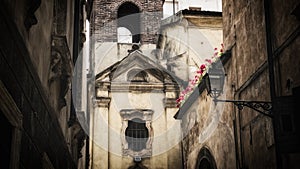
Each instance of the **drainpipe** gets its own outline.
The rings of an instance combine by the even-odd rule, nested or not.
[[[273,123],[274,137],[275,145],[276,161],[277,169],[282,169],[282,164],[280,151],[278,143],[278,127],[279,117],[277,112],[276,97],[275,85],[274,68],[274,62],[273,55],[272,42],[271,33],[272,35],[270,16],[270,8],[271,4],[270,0],[264,0],[265,19],[266,31],[267,54],[268,64],[269,73],[270,91],[272,106],[273,120],[272,118]]]
[[[79,26],[80,22],[79,24],[80,7],[80,0],[75,0],[74,9],[74,21],[73,38],[73,62],[74,66],[78,57],[79,49]]]
[[[240,159],[238,151],[239,146],[238,148],[238,142],[237,137],[238,139],[237,130],[237,124],[236,117],[236,113],[234,110],[234,114],[235,118],[233,121],[234,137],[235,150],[236,162],[236,169],[239,169],[240,167]]]
[[[173,0],[173,15],[175,15],[175,0]]]
[[[184,139],[182,127],[182,120],[180,120],[181,135],[181,142],[180,140],[181,144],[180,142],[181,146],[181,156],[182,164],[181,164],[183,169],[186,169],[185,162],[185,155],[184,148],[183,139]]]

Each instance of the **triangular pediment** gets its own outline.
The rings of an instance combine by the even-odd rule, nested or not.
[[[167,82],[172,83],[176,81],[176,83],[181,83],[181,80],[163,67],[158,63],[154,61],[148,57],[144,55],[139,51],[135,51],[131,53],[126,57],[120,61],[114,64],[105,70],[96,75],[96,81],[103,81],[124,82],[128,82],[128,78],[132,75],[129,75],[136,72],[144,72],[147,76],[147,81],[153,83],[163,83]]]

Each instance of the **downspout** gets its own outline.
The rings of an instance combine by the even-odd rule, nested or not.
[[[175,15],[175,0],[173,0],[173,15]]]
[[[80,22],[79,24],[80,7],[80,0],[75,0],[74,9],[74,21],[73,38],[73,62],[74,66],[78,57],[79,49],[79,26]]]
[[[234,118],[233,122],[234,134],[235,150],[236,162],[236,169],[239,169],[240,167],[240,159],[238,151],[239,146],[238,148],[238,142],[237,138],[238,140],[237,127],[236,112],[234,107],[233,106],[234,114]]]
[[[181,154],[182,168],[185,169],[186,169],[185,162],[185,155],[184,148],[183,139],[184,139],[182,127],[182,120],[180,121],[181,133],[181,142],[180,140],[181,144]]]
[[[270,5],[270,0],[264,0],[265,21],[266,29],[266,35],[267,51],[267,55],[269,72],[270,92],[271,97],[273,118],[272,118],[274,134],[275,147],[276,161],[277,169],[282,169],[282,164],[279,146],[278,143],[278,127],[279,117],[277,111],[276,113],[277,108],[276,101],[275,81],[274,72],[274,62],[273,57],[272,40],[271,35],[272,33],[270,17],[270,9],[271,3]]]

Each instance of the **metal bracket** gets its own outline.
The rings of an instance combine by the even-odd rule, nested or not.
[[[216,103],[217,102],[230,102],[237,106],[239,110],[241,110],[245,107],[251,108],[252,109],[262,114],[271,118],[273,117],[272,112],[272,104],[271,102],[261,101],[247,101],[229,100],[223,100],[216,99],[212,100]]]

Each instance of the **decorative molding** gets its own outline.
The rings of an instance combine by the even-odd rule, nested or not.
[[[100,82],[96,82],[95,86],[96,86],[97,89],[104,90],[109,90],[110,88],[110,82],[106,82],[102,81]]]
[[[150,138],[149,136],[147,143],[146,144],[146,149],[151,152],[153,140],[154,133],[153,130],[151,123],[151,121],[146,121],[146,127],[148,130],[149,134]]]
[[[123,152],[123,156],[128,155],[134,158],[137,157],[150,157],[152,154],[152,148],[153,138],[154,134],[152,126],[151,127],[152,116],[154,112],[153,110],[145,109],[124,109],[120,111],[120,114],[123,120],[122,122],[121,135],[122,146]],[[134,151],[128,148],[128,141],[127,143],[125,132],[128,126],[128,121],[131,120],[136,119],[134,118],[138,118],[145,121],[146,123],[146,128],[148,129],[149,137],[146,144],[146,148],[141,150],[142,151]]]
[[[153,110],[147,109],[124,109],[120,111],[120,116],[121,114],[122,119],[127,121],[130,120],[137,118],[138,118],[145,121],[150,121],[152,120],[152,116],[154,112]]]
[[[177,108],[177,105],[176,98],[164,98],[163,102],[164,100],[164,104],[165,108]]]
[[[73,135],[75,136],[72,138],[77,140],[77,146],[76,144],[77,153],[76,151],[77,157],[75,157],[76,159],[77,160],[82,157],[82,155],[81,151],[84,145],[84,142],[86,138],[86,136],[85,132],[81,126],[81,125],[78,121],[77,119],[76,121],[72,127],[74,132]]]
[[[110,97],[97,97],[95,101],[94,100],[95,104],[94,102],[95,107],[109,107],[111,99]]]
[[[69,127],[72,127],[72,132],[74,142],[73,140],[72,144],[73,156],[76,162],[80,157],[81,159],[82,155],[81,151],[84,145],[84,141],[86,140],[87,136],[85,132],[86,131],[88,131],[88,125],[85,117],[85,113],[82,111],[78,111],[77,114],[77,118],[76,116],[74,120],[68,122],[69,124],[70,122]]]
[[[157,91],[158,92],[162,92],[164,91],[164,87],[163,83],[156,83],[138,82],[112,82],[110,91],[113,92],[130,92],[134,91],[153,92]]]
[[[72,72],[73,68],[71,57],[68,44],[65,36],[58,36],[52,35],[52,39],[51,60],[49,74],[49,78],[48,83],[49,81],[49,86],[55,81],[59,81],[60,87],[59,96],[58,100],[59,104],[58,109],[61,110],[66,104],[65,96],[68,92],[71,81]]]
[[[180,91],[180,90],[177,84],[175,83],[165,83],[165,90],[164,88],[165,92],[175,92],[179,93]]]
[[[65,0],[55,0],[52,2],[54,2],[53,19],[53,27],[52,31],[54,35],[60,35],[62,36],[66,35],[66,30],[67,8],[67,1]]]
[[[35,15],[36,10],[40,7],[41,3],[41,0],[29,0],[27,7],[28,5],[28,7],[26,15],[24,22],[24,27],[25,25],[26,30],[28,30],[34,25],[38,23],[38,21]]]
[[[128,142],[126,141],[126,137],[125,133],[128,126],[128,120],[123,120],[122,123],[121,134],[121,138],[123,150],[127,150],[128,148]]]

